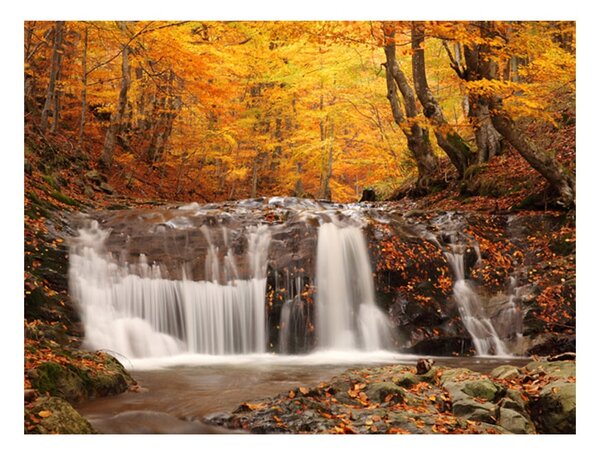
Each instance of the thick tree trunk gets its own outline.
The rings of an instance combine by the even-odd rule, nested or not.
[[[478,163],[486,163],[494,156],[500,154],[502,149],[501,145],[502,137],[492,123],[489,107],[489,100],[484,96],[473,94],[469,95],[469,115],[470,121],[474,129],[478,151],[478,155],[477,159]],[[486,43],[465,46],[464,51],[466,65],[460,77],[467,81],[474,81],[483,79],[483,67],[484,63],[479,55],[490,50]]]
[[[127,103],[127,94],[130,82],[129,57],[129,46],[125,45],[122,51],[121,84],[118,101],[117,108],[111,115],[111,122],[106,134],[103,151],[100,162],[103,166],[109,168],[112,164],[117,135],[120,133]],[[125,36],[126,34],[126,26],[124,22],[119,22],[119,27]]]
[[[420,102],[423,107],[424,114],[431,122],[435,126],[434,131],[438,144],[447,155],[458,172],[460,178],[462,178],[471,160],[471,149],[462,138],[450,126],[444,116],[440,106],[429,87],[427,81],[425,64],[424,43],[424,27],[422,23],[412,22],[411,28],[412,46],[413,51],[412,58],[412,66],[415,89]]]
[[[477,148],[477,163],[483,163],[488,162],[492,157],[501,153],[502,147],[502,137],[494,127],[491,120],[489,109],[488,100],[485,96],[480,96],[472,93],[468,96],[467,103],[466,113],[474,130],[475,137]],[[486,44],[474,44],[469,46],[465,45],[463,51],[458,50],[453,53],[445,42],[444,45],[451,62],[451,66],[460,78],[468,82],[482,79],[481,70],[480,49],[485,50]],[[462,57],[464,54],[465,65],[462,64]],[[459,50],[461,44],[456,44]]]
[[[390,26],[384,25],[386,44],[384,49],[386,58],[385,67],[386,71],[387,97],[390,103],[394,120],[400,127],[407,139],[408,145],[417,165],[418,174],[417,187],[421,189],[426,189],[433,174],[438,166],[438,161],[433,152],[427,131],[418,125],[413,119],[417,117],[418,113],[415,95],[399,65],[396,59],[395,40],[395,30]],[[404,102],[404,107],[408,120],[404,118],[398,93],[400,89]]]
[[[41,116],[40,127],[43,131],[47,130],[50,112],[53,107],[56,108],[56,86],[58,79],[60,68],[62,46],[64,25],[65,21],[56,21],[54,29],[54,37],[51,62],[49,82],[46,94],[45,102],[42,111]],[[57,112],[54,110],[55,119],[54,123],[56,124],[56,118]]]
[[[488,102],[480,96],[469,96],[469,115],[470,121],[474,129],[476,143],[478,151],[477,156],[477,161],[479,164],[488,162],[493,157],[501,152],[501,142],[502,138],[500,134],[493,125],[490,114]]]

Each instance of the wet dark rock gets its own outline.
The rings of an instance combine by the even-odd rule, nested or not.
[[[360,202],[370,202],[375,201],[377,200],[377,196],[376,191],[370,188],[367,188],[363,190]]]
[[[545,334],[538,337],[535,344],[526,351],[526,355],[537,355],[541,356],[548,355],[553,355],[562,353],[575,352],[576,350],[576,335],[556,334]]]
[[[474,349],[471,337],[454,337],[441,337],[423,338],[413,346],[407,349],[407,352],[416,354],[427,355],[452,356],[461,355],[474,355]]]

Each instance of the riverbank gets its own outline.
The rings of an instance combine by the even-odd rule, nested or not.
[[[270,398],[258,399],[242,403],[233,412],[212,415],[206,420],[212,424],[255,433],[296,434],[308,433],[343,434],[564,434],[575,434],[575,361],[536,360],[523,367],[504,365],[484,374],[466,369],[431,365],[431,361],[420,361],[416,367],[400,365],[349,370],[315,386],[300,386]]]

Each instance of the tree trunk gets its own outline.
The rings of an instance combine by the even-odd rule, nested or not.
[[[79,134],[79,148],[82,153],[84,150],[84,145],[83,143],[86,118],[87,100],[87,61],[88,39],[88,27],[86,26],[84,33],[83,43],[82,66],[82,74],[81,105],[80,125]]]
[[[494,156],[500,154],[502,149],[502,137],[494,127],[491,120],[489,109],[488,100],[485,96],[481,96],[471,93],[467,99],[467,106],[465,114],[469,117],[469,121],[473,127],[477,149],[477,163],[486,163]],[[481,66],[481,62],[479,57],[480,51],[485,50],[486,44],[479,44],[465,45],[463,51],[458,50],[452,52],[445,41],[444,45],[451,62],[451,66],[460,78],[468,82],[482,79],[480,64]],[[464,54],[465,65],[462,64],[462,57]],[[460,50],[460,43],[455,44]]]
[[[488,100],[492,123],[497,131],[510,143],[533,168],[541,174],[558,193],[558,203],[564,207],[569,208],[575,205],[576,184],[575,178],[567,169],[563,167],[547,152],[541,149],[533,142],[528,139],[518,128],[512,119],[503,108],[502,101],[499,96],[493,94],[488,96]],[[480,57],[480,70],[483,77],[489,80],[497,79],[498,67],[485,51]],[[484,22],[479,25],[484,39],[492,39],[496,36],[493,22]]]
[[[470,163],[472,153],[470,148],[459,134],[453,131],[444,116],[440,106],[428,85],[425,65],[424,42],[424,24],[412,21],[411,27],[412,49],[412,67],[415,89],[420,102],[423,107],[424,114],[431,122],[435,126],[434,131],[438,144],[446,154],[456,169],[461,179]]]
[[[492,121],[494,126],[501,134],[521,155],[531,166],[543,176],[558,193],[559,196],[558,203],[564,207],[569,208],[575,205],[575,200],[576,188],[575,177],[546,152],[540,149],[521,132],[517,128],[512,120],[502,108],[500,99],[496,98],[490,104],[492,112]]]
[[[327,160],[323,182],[322,197],[327,200],[331,202],[332,196],[330,182],[332,174],[333,156],[334,130],[334,122],[330,119],[330,124],[328,136],[328,149]]]
[[[400,127],[407,139],[409,148],[416,162],[418,171],[417,188],[426,189],[433,174],[438,166],[438,161],[433,152],[427,131],[421,127],[413,119],[409,125],[403,114],[398,93],[398,88],[403,96],[406,115],[410,120],[418,116],[418,112],[414,93],[396,60],[395,39],[395,31],[392,26],[384,25],[386,44],[384,48],[386,59],[385,67],[386,71],[387,97],[390,103],[394,120]]]
[[[125,45],[122,51],[121,84],[118,101],[117,108],[111,115],[111,122],[106,134],[103,151],[100,162],[104,167],[109,168],[112,164],[115,145],[118,133],[120,133],[127,103],[127,94],[130,82],[129,57],[129,46]],[[126,35],[126,24],[123,22],[119,22],[118,25],[123,34]]]
[[[501,144],[502,137],[492,123],[489,107],[489,100],[484,96],[473,94],[469,96],[469,118],[474,130],[478,152],[477,163],[486,163],[493,157],[500,154],[502,149]],[[464,50],[466,67],[465,65],[461,78],[467,81],[474,81],[483,79],[482,67],[483,63],[479,54],[489,52],[487,44],[484,43],[471,46],[465,46]]]
[[[480,164],[488,162],[493,157],[501,153],[501,136],[494,126],[491,119],[488,102],[480,96],[469,96],[469,118],[474,130],[476,143],[478,151],[477,158],[477,162]]]
[[[56,21],[54,29],[54,37],[49,80],[44,106],[41,115],[40,127],[44,132],[48,126],[49,115],[52,108],[56,106],[55,100],[56,92],[56,86],[60,67],[62,46],[64,25],[65,21]],[[54,111],[55,117],[56,115],[56,111]]]

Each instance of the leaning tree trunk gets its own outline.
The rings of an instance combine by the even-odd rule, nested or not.
[[[438,165],[437,159],[433,153],[427,130],[423,129],[414,119],[418,114],[415,95],[399,65],[396,58],[395,30],[390,26],[384,25],[386,44],[384,48],[386,59],[385,67],[386,71],[387,97],[390,103],[394,120],[406,136],[409,148],[417,165],[418,174],[417,185],[418,189],[427,189],[430,180]],[[398,94],[398,89],[401,92],[408,121],[404,116]]]
[[[488,99],[492,122],[495,128],[519,153],[533,168],[541,174],[558,193],[558,203],[564,207],[569,208],[575,205],[576,184],[574,175],[561,165],[547,152],[539,148],[534,142],[529,140],[518,128],[512,119],[503,107],[502,101],[499,96],[493,94],[488,96]],[[482,76],[489,80],[497,79],[498,68],[488,54],[480,54],[480,68]],[[483,39],[491,39],[495,38],[494,22],[479,23]]]
[[[111,116],[111,122],[106,134],[103,151],[100,162],[103,166],[108,168],[112,165],[113,157],[117,136],[120,133],[127,103],[127,94],[130,82],[129,57],[129,48],[126,44],[122,50],[121,83],[117,107]],[[126,30],[126,26],[124,22],[118,22],[120,30],[125,34]]]
[[[63,37],[64,21],[56,21],[54,31],[54,39],[52,52],[50,73],[49,82],[46,94],[45,102],[41,114],[40,128],[44,131],[47,130],[50,111],[57,104],[55,100],[56,95],[56,86],[60,69],[61,55]],[[55,118],[54,123],[56,123],[56,111],[54,111]]]
[[[413,51],[412,56],[412,66],[415,89],[420,102],[423,107],[424,114],[431,122],[435,126],[434,131],[438,144],[447,155],[458,172],[460,178],[462,178],[471,160],[471,150],[462,137],[455,132],[448,123],[444,116],[440,106],[428,85],[426,74],[424,48],[424,27],[422,23],[412,22],[411,28],[412,46]]]
[[[567,208],[575,205],[575,201],[576,187],[575,178],[568,170],[563,167],[549,154],[538,147],[521,132],[517,128],[513,121],[503,109],[500,99],[496,97],[489,103],[492,111],[492,121],[494,126],[501,134],[521,155],[531,166],[543,176],[558,193],[558,203]]]

